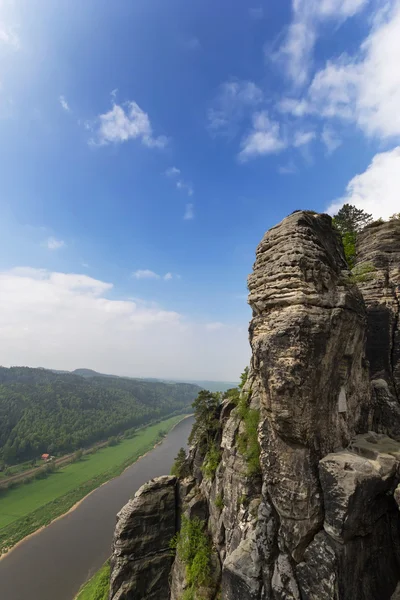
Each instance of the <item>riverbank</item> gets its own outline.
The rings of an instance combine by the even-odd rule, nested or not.
[[[23,539],[49,524],[69,511],[94,490],[111,479],[117,476],[150,450],[170,431],[188,415],[178,415],[139,431],[133,438],[121,441],[118,445],[104,448],[92,455],[85,456],[81,461],[69,464],[44,480],[35,480],[28,484],[8,491],[0,497],[0,556],[6,553]]]

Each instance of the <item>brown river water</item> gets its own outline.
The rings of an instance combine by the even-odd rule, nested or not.
[[[0,561],[0,600],[72,600],[81,586],[105,561],[110,556],[112,539],[117,512],[133,495],[141,485],[151,478],[169,473],[174,459],[180,447],[185,447],[194,421],[191,417],[182,421],[170,432],[162,443],[126,470],[123,474],[98,488],[79,504],[76,509],[25,540]]]

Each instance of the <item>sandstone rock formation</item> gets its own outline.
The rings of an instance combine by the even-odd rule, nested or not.
[[[176,532],[177,485],[175,477],[165,476],[155,479],[142,486],[131,501],[122,508],[117,517],[117,524],[115,529],[111,567],[110,597],[114,600],[127,600],[133,598],[146,598],[150,600],[169,600],[169,575],[173,560],[169,545]]]
[[[368,319],[368,337],[367,356],[370,364],[371,380],[382,379],[387,382],[390,391],[400,402],[400,219],[395,219],[387,222],[374,224],[367,227],[360,233],[357,249],[357,258],[356,269],[363,269],[368,271],[358,283],[366,304]]]
[[[248,379],[241,393],[242,408],[230,397],[220,406],[219,431],[214,441],[221,450],[220,462],[212,479],[203,478],[204,447],[195,444],[189,452],[184,479],[163,478],[163,483],[153,482],[121,511],[115,536],[110,600],[132,599],[287,600],[389,600],[400,596],[400,412],[398,398],[398,316],[400,249],[397,225],[368,228],[360,240],[359,264],[373,261],[375,279],[360,282],[348,271],[340,240],[328,216],[299,210],[266,233],[257,250],[255,266],[249,281],[249,302],[254,314],[249,329],[252,355]],[[209,579],[202,589],[188,594],[187,568],[177,554],[168,580],[172,557],[165,552],[167,539],[172,537],[183,517],[201,520],[210,539]],[[247,426],[243,409],[258,411],[259,472],[249,472],[248,458],[241,442]],[[380,234],[369,241],[368,232],[376,233],[382,227]],[[378,321],[388,324],[383,330],[378,327]],[[383,361],[379,348],[386,353]]]

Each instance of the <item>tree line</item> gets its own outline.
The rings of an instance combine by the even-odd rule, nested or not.
[[[189,412],[193,400],[201,389],[194,384],[160,382],[118,378],[94,377],[90,379],[68,373],[57,373],[47,370],[24,367],[0,368],[0,464],[10,465],[34,459],[44,453],[55,455],[68,453],[114,436],[128,429],[134,429],[174,413]]]

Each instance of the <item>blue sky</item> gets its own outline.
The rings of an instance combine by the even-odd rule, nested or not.
[[[385,219],[400,208],[400,110],[400,4],[393,0],[284,0],[280,2],[149,0],[56,0],[0,0],[0,162],[1,166],[0,295],[1,363],[64,368],[88,367],[125,375],[191,378],[235,379],[248,361],[247,325],[251,315],[246,303],[246,277],[251,270],[256,246],[266,230],[295,209],[334,210],[347,200]]]

